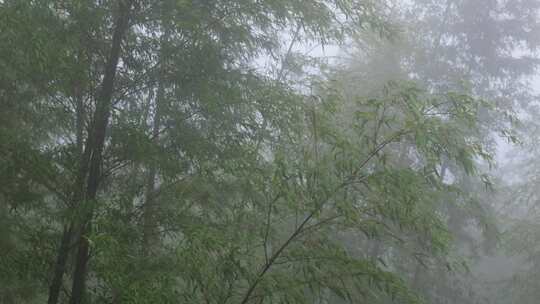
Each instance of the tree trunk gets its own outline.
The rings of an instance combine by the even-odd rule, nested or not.
[[[63,276],[65,272],[70,250],[71,243],[73,239],[73,222],[70,218],[69,223],[64,224],[62,235],[58,249],[56,261],[54,268],[53,275],[49,289],[47,304],[57,304],[59,297],[63,281]],[[77,156],[79,164],[83,162],[84,122],[85,118],[84,101],[83,102],[84,94],[81,81],[77,81],[74,85],[74,90],[73,95],[75,99],[76,123],[76,140]],[[73,193],[72,202],[78,202],[83,185],[85,173],[79,170],[74,187],[75,191]]]
[[[49,289],[48,301],[46,302],[49,304],[55,304],[58,302],[59,294],[61,289],[63,277],[65,270],[69,253],[69,246],[71,242],[72,236],[72,228],[71,224],[68,226],[64,226],[60,245],[58,251],[52,280]]]
[[[156,205],[154,196],[157,171],[155,164],[150,164],[146,178],[146,190],[143,214],[143,250],[144,254],[149,254],[149,249],[153,246],[152,241],[156,236],[156,228],[157,224],[156,219]],[[160,63],[158,79],[158,84],[152,130],[152,140],[157,144],[159,137],[159,132],[161,124],[164,104],[165,100],[164,75],[164,68],[163,63],[166,62],[166,57],[164,49],[168,40],[169,32],[169,28],[164,25],[165,29],[160,39],[160,50],[159,61]]]
[[[110,53],[105,67],[105,71],[96,105],[92,123],[86,145],[85,150],[85,160],[89,161],[81,167],[88,167],[88,175],[85,195],[79,203],[81,205],[79,209],[83,211],[81,216],[80,231],[78,242],[78,250],[75,262],[75,268],[73,276],[72,292],[70,302],[72,304],[80,304],[83,299],[85,288],[87,269],[87,264],[89,256],[89,248],[88,235],[91,231],[91,221],[93,214],[93,207],[83,205],[94,204],[101,177],[102,155],[109,118],[115,78],[121,51],[121,44],[129,25],[129,18],[132,5],[132,1],[124,1],[120,0],[118,15],[115,25]]]

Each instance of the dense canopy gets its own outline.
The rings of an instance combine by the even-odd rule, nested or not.
[[[90,304],[95,303],[242,303],[373,303],[482,304],[538,303],[540,254],[538,139],[540,40],[540,2],[533,0],[108,0],[47,1],[0,0],[0,303]]]

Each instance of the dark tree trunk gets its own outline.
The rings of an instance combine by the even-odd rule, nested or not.
[[[87,269],[87,265],[89,257],[89,248],[88,235],[91,231],[91,221],[93,214],[93,210],[92,206],[82,206],[88,204],[93,204],[95,201],[101,177],[102,155],[109,118],[115,78],[121,51],[121,44],[129,26],[129,18],[132,5],[132,1],[124,1],[120,0],[118,15],[115,25],[110,53],[107,61],[99,95],[97,101],[92,123],[85,148],[85,159],[89,161],[81,167],[88,167],[88,174],[84,198],[79,202],[81,205],[79,209],[83,211],[78,242],[78,250],[75,262],[75,268],[73,276],[72,292],[70,302],[72,304],[80,304],[83,299],[85,288]]]
[[[57,256],[49,289],[47,304],[57,304],[62,286],[64,273],[65,273],[74,231],[73,221],[69,219],[68,223],[64,224],[62,235],[58,249]],[[76,140],[77,156],[79,164],[83,164],[83,151],[85,116],[83,87],[81,81],[76,81],[73,87],[73,95],[75,99],[76,123]],[[80,201],[82,191],[82,187],[86,173],[79,169],[73,189],[75,190],[72,194],[71,203]]]
[[[59,294],[61,289],[63,276],[65,272],[65,268],[66,266],[69,253],[69,247],[71,242],[72,236],[72,226],[70,225],[64,227],[60,245],[59,247],[52,280],[49,289],[48,304],[55,304],[58,302]]]

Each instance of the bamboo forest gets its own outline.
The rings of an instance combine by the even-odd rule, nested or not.
[[[540,304],[540,0],[0,0],[0,304],[348,304]]]

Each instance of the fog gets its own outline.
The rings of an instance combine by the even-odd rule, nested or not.
[[[0,304],[187,303],[226,304],[314,303],[427,304],[535,304],[540,302],[540,103],[540,0],[176,0],[46,1],[0,0]]]

